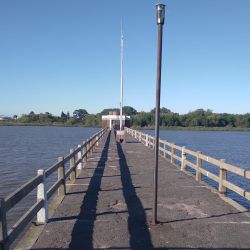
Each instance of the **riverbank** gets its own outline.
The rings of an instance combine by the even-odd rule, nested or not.
[[[58,122],[52,123],[24,123],[16,122],[4,121],[0,121],[0,126],[39,126],[43,127],[41,126],[62,127],[79,127],[88,128],[90,127],[94,128],[99,127],[101,126],[89,126],[81,124],[76,124],[60,123],[56,123]]]
[[[167,130],[184,131],[243,131],[245,132],[250,131],[250,128],[236,127],[177,127],[179,126],[173,127],[175,126],[167,127],[162,127],[161,125],[160,130]],[[153,130],[155,129],[154,126],[144,127],[140,127],[132,126],[133,129],[146,130]]]
[[[184,131],[243,131],[245,132],[250,131],[250,128],[244,127],[194,127],[190,127],[170,126],[171,127],[160,126],[160,130],[165,130]],[[70,127],[101,127],[99,126],[88,126],[81,124],[58,123],[59,122],[49,123],[24,123],[9,121],[0,121],[0,126],[41,126]],[[130,127],[134,129],[145,130],[154,130],[154,126],[143,127],[135,126]]]

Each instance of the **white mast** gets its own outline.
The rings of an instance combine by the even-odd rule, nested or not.
[[[123,114],[122,110],[123,106],[123,52],[124,46],[123,35],[122,22],[121,24],[121,80],[120,78],[121,82],[121,87],[120,92],[121,90],[120,97],[120,132],[122,129],[122,118]]]

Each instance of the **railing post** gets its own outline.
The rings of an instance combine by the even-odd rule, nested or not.
[[[186,169],[186,157],[185,146],[183,146],[182,149],[182,155],[181,160],[182,158],[181,163],[181,169],[182,171]]]
[[[94,136],[92,139],[93,143],[92,144],[92,154],[95,148],[96,137]]]
[[[75,154],[72,153],[74,153],[74,149],[70,149],[70,154],[74,154],[73,155],[70,159],[70,168],[72,171],[70,174],[70,180],[73,180],[74,181],[76,177],[76,173],[75,160]]]
[[[174,145],[176,144],[172,143],[171,144],[171,163],[174,164]]]
[[[163,150],[164,148],[163,153],[163,157],[166,158],[167,158],[167,144],[165,143],[163,143]]]
[[[58,157],[58,162],[61,162],[62,160],[62,163],[58,169],[58,180],[62,180],[62,183],[58,189],[58,195],[60,196],[64,196],[66,193],[66,187],[65,176],[65,172],[64,161],[63,163],[64,157],[62,156],[60,157]]]
[[[98,137],[98,135],[96,135],[95,138],[95,149],[97,147]]]
[[[89,145],[90,151],[89,152],[91,156],[93,148],[92,147],[93,143],[93,139],[94,138],[90,137]]]
[[[139,136],[139,140],[141,143],[142,139],[142,132],[140,132]]]
[[[85,148],[86,150],[86,162],[89,155],[88,156],[88,151],[89,145],[88,147],[89,142],[89,138],[86,142]]]
[[[146,134],[145,143],[145,144],[148,148],[148,134]]]
[[[223,184],[223,181],[227,179],[227,170],[223,168],[223,164],[225,163],[225,159],[221,159],[220,162],[221,160],[220,168],[219,183],[219,192],[223,194],[227,193],[226,192],[226,188]]]
[[[96,146],[99,146],[100,134],[99,135],[98,133],[97,138]]]
[[[88,143],[88,158],[91,154],[91,138],[90,136]]]
[[[78,174],[81,172],[81,171],[83,167],[82,162],[81,160],[77,167],[78,172],[77,170]],[[82,151],[80,150],[77,155],[78,155],[77,158],[78,160],[82,159]],[[81,145],[78,145],[78,148],[81,148]]]
[[[6,211],[5,206],[5,202],[3,198],[0,198],[0,224],[1,222],[0,229],[0,249],[3,250],[8,250],[8,245],[6,241],[7,235],[8,237],[7,226]]]
[[[93,153],[95,146],[95,137],[92,137],[92,153]]]
[[[86,163],[87,161],[87,144],[84,140],[83,145],[85,144],[85,146],[83,148],[83,157],[84,155],[83,160],[83,165],[84,163],[83,167]]]
[[[45,179],[45,172],[43,169],[39,169],[37,172],[37,174],[42,176],[43,178],[42,182],[37,186],[37,201],[41,200],[41,198],[44,202],[44,204],[43,208],[41,208],[37,214],[37,224],[46,224],[48,220],[48,210],[47,193]]]
[[[95,137],[92,137],[92,148],[91,153],[92,155],[94,150],[95,144]]]
[[[202,166],[202,161],[199,156],[201,156],[199,155],[203,153],[201,151],[197,151],[196,162],[196,168],[197,166],[196,173],[196,181],[200,182],[201,180],[201,174],[200,169]]]

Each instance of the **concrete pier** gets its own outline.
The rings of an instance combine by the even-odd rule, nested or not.
[[[159,159],[159,193],[158,216],[160,223],[156,225],[151,225],[153,193],[153,150],[146,147],[128,135],[125,143],[117,143],[113,132],[107,132],[88,160],[83,170],[74,183],[67,184],[67,193],[63,200],[47,223],[32,249],[131,249],[141,250],[152,249],[250,249],[250,219],[247,213],[238,210],[220,198],[219,194],[211,189],[205,184],[194,179],[178,169],[169,162],[162,158]]]

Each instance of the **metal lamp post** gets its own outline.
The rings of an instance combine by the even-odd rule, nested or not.
[[[159,4],[157,5],[156,6],[157,14],[158,36],[158,42],[157,63],[157,70],[156,91],[156,97],[155,118],[155,145],[154,172],[154,189],[153,210],[153,224],[157,224],[157,205],[158,185],[158,159],[159,153],[158,155],[159,149],[159,127],[160,109],[160,105],[161,83],[161,74],[162,52],[162,37],[164,21],[165,13],[165,5],[163,4]]]

